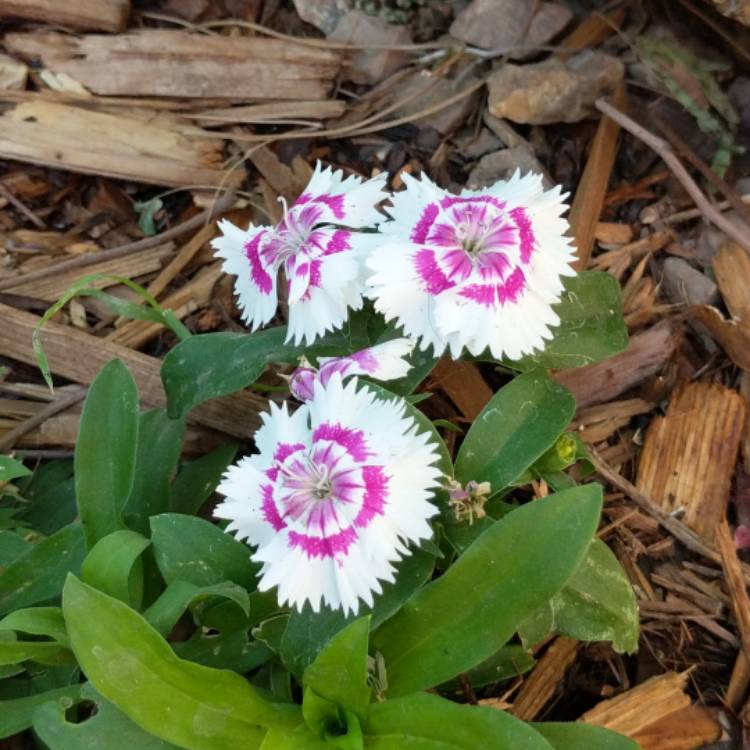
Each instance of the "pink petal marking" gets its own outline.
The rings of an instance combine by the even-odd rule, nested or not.
[[[443,248],[448,248],[452,249],[461,247],[456,235],[456,230],[455,226],[449,224],[442,223],[434,225],[427,240],[428,244],[437,246]]]
[[[351,250],[351,246],[349,239],[351,236],[351,232],[344,230],[335,230],[323,251],[324,255],[330,255],[342,252],[347,250]]]
[[[388,485],[388,478],[384,472],[383,467],[374,465],[363,466],[362,475],[365,486],[365,496],[361,507],[354,521],[354,525],[361,528],[368,526],[375,517],[384,514]]]
[[[277,532],[285,528],[286,524],[280,515],[274,501],[273,494],[273,486],[264,483],[261,488],[263,498],[261,510],[264,520],[270,524],[273,528]]]
[[[509,260],[503,252],[484,251],[478,258],[478,264],[483,280],[498,280],[502,281],[511,265]]]
[[[312,438],[313,442],[317,442],[323,440],[327,440],[336,443],[345,449],[350,456],[356,461],[365,461],[370,454],[367,448],[364,433],[360,430],[350,429],[338,423],[323,422],[314,430]]]
[[[343,194],[332,195],[330,194],[323,194],[313,198],[314,202],[321,203],[327,206],[331,211],[336,219],[341,220],[345,219],[344,198]]]
[[[496,288],[494,284],[471,284],[461,289],[459,293],[461,297],[472,301],[485,307],[490,307],[494,306],[495,300],[495,294]]]
[[[510,214],[518,229],[519,235],[519,243],[521,260],[524,264],[528,264],[532,255],[536,248],[536,240],[531,221],[524,208],[519,207],[512,210]]]
[[[314,385],[317,375],[314,369],[305,367],[300,367],[293,372],[290,378],[289,385],[292,395],[299,400],[303,402],[313,399],[314,394]]]
[[[517,303],[520,296],[526,285],[526,280],[521,267],[516,267],[504,283],[494,284],[470,284],[460,290],[459,296],[486,307],[492,307],[496,304]]]
[[[279,470],[277,465],[282,462],[288,457],[294,453],[305,449],[304,445],[300,443],[291,444],[287,443],[279,443],[276,448],[273,457],[274,465],[265,471],[267,477],[273,481],[277,480]]]
[[[251,272],[251,277],[255,285],[263,295],[267,295],[271,294],[273,289],[273,278],[267,273],[260,256],[259,247],[265,232],[262,231],[257,233],[253,239],[244,245],[245,254],[250,264]]]
[[[498,285],[497,289],[498,297],[498,301],[502,304],[507,302],[516,303],[519,297],[525,288],[526,284],[525,276],[521,268],[517,267],[510,275],[504,283]]]
[[[424,209],[417,224],[412,231],[411,236],[411,240],[416,244],[424,244],[432,226],[440,211],[439,207],[437,203],[430,203]]]
[[[460,204],[471,203],[488,203],[500,209],[504,208],[506,203],[492,196],[478,196],[462,197],[449,195],[441,199],[440,204],[441,208],[446,209]]]
[[[417,272],[420,277],[427,292],[432,295],[437,295],[448,289],[456,285],[447,278],[439,266],[434,252],[425,248],[414,254],[414,262]]]
[[[288,535],[288,543],[291,548],[302,548],[309,558],[334,558],[346,555],[350,547],[357,540],[357,533],[353,527],[349,527],[336,534],[323,538],[311,536],[294,531],[290,531]]]

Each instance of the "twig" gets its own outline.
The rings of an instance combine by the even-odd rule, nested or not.
[[[0,184],[0,194],[18,210],[38,228],[42,230],[46,230],[47,226],[43,220],[39,218],[36,214],[6,188],[4,185]]]
[[[94,253],[90,253],[34,271],[5,279],[0,280],[0,290],[11,288],[25,283],[56,275],[62,272],[84,268],[90,265],[126,256],[136,252],[157,246],[169,240],[196,229],[209,222],[214,217],[229,208],[234,202],[236,195],[233,190],[228,190],[209,208],[197,215],[157,235],[149,237],[118,247]]]
[[[0,452],[6,451],[13,447],[19,439],[36,428],[51,417],[80,402],[86,396],[87,388],[77,388],[58,399],[49,403],[38,412],[7,433],[4,437],[0,438]]]
[[[655,135],[605,100],[601,98],[596,101],[596,108],[618,123],[623,128],[654,150],[667,165],[694,201],[705,217],[750,253],[750,241],[742,230],[720,213],[709,201],[675,154],[670,144],[661,138]]]
[[[746,657],[750,657],[750,603],[739,559],[737,557],[735,546],[726,519],[722,519],[716,529],[715,540],[721,556],[722,567],[724,571],[726,584],[729,591],[742,645],[742,649]]]

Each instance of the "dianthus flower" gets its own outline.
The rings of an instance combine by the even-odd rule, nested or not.
[[[380,581],[394,581],[394,562],[410,552],[407,544],[431,537],[430,519],[437,511],[430,500],[441,473],[434,465],[439,458],[435,446],[406,413],[404,401],[381,399],[355,378],[343,385],[339,374],[334,374],[326,386],[316,380],[313,398],[290,415],[286,404],[281,407],[272,405],[254,439],[260,454],[246,457],[228,469],[218,490],[226,498],[215,511],[217,517],[230,520],[227,530],[256,548],[251,558],[261,563],[259,590],[264,591],[277,586],[279,602],[301,609],[307,600],[317,613],[322,602],[334,609],[357,613],[360,600],[372,606],[373,594],[381,591]]]
[[[246,231],[225,220],[218,223],[224,235],[211,242],[218,256],[224,260],[224,271],[237,277],[235,289],[244,318],[253,331],[270,321],[278,307],[277,278],[279,269],[283,268],[287,286],[289,310],[287,340],[312,342],[315,338],[341,326],[347,318],[349,308],[361,308],[364,289],[363,258],[372,236],[352,231],[372,226],[383,217],[375,207],[384,197],[385,174],[366,181],[354,176],[344,179],[342,172],[324,168],[318,163],[308,186],[291,207],[285,208],[283,220],[275,227],[251,225]]]
[[[455,359],[465,347],[474,356],[488,349],[494,358],[516,358],[542,348],[560,319],[552,308],[563,292],[562,276],[574,274],[570,266],[574,256],[570,239],[564,236],[569,224],[560,216],[566,209],[560,187],[544,192],[541,175],[515,173],[512,178],[480,191],[464,190],[458,197],[439,188],[425,177],[419,180],[404,174],[406,189],[392,196],[392,207],[386,209],[394,221],[381,223],[382,242],[368,257],[370,295],[377,310],[403,327],[405,335],[419,338],[422,350],[433,346],[436,355],[448,348]]]
[[[414,339],[398,338],[361,350],[350,355],[331,358],[319,358],[320,368],[316,371],[303,356],[301,365],[291,375],[289,385],[293,396],[302,402],[313,398],[315,381],[319,380],[325,387],[334,374],[338,373],[343,379],[355,375],[363,375],[379,381],[393,380],[405,376],[412,365],[404,358],[411,353],[415,345]]]

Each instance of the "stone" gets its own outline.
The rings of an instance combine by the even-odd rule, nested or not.
[[[539,173],[543,174],[543,184],[546,189],[551,188],[553,184],[551,179],[546,173],[543,167],[527,146],[517,146],[504,149],[483,156],[471,172],[467,180],[467,188],[474,190],[487,187],[500,180],[508,180],[516,170],[520,169],[522,174],[529,172]]]
[[[535,10],[535,3],[524,0],[474,0],[459,13],[450,28],[450,34],[462,42],[485,49],[502,50],[514,47],[535,47],[545,44],[559,33],[571,20],[572,14],[569,8],[557,2],[541,2],[529,25],[529,17]],[[509,52],[510,59],[523,59],[533,53],[533,50],[517,50]],[[527,33],[522,36],[527,28]]]
[[[535,124],[539,125],[563,122],[576,122],[594,114],[594,101],[600,97],[611,95],[623,79],[625,67],[619,59],[601,52],[586,50],[564,62],[554,57],[540,63],[521,66],[506,63],[493,73],[488,82],[489,90],[488,108],[491,114],[521,124]]]
[[[340,18],[333,32],[328,35],[329,40],[354,44],[410,45],[412,41],[408,27],[390,24],[378,17],[367,14],[360,10],[351,10]],[[352,54],[349,70],[344,72],[348,79],[360,84],[375,84],[393,73],[408,63],[409,59],[407,52],[395,50],[363,50]]]
[[[456,79],[442,78],[437,79],[425,73],[417,72],[403,81],[398,87],[396,95],[400,100],[415,95],[406,105],[397,109],[393,116],[398,118],[410,116],[441,103],[447,99],[456,95],[476,82],[476,77],[459,75]],[[475,92],[433,113],[416,119],[414,123],[420,127],[429,126],[444,135],[454,132],[475,111],[480,91]]]
[[[302,20],[315,26],[326,34],[332,33],[343,16],[354,7],[352,0],[294,0],[295,9]]]
[[[720,229],[709,223],[705,223],[701,228],[695,243],[695,253],[697,261],[702,265],[707,267],[712,265],[720,249],[730,241],[728,236]],[[725,218],[735,224],[740,231],[746,231],[745,225],[741,218],[733,208],[723,213]]]
[[[716,305],[720,300],[718,286],[709,278],[681,258],[669,257],[663,265],[662,288],[667,299],[674,304],[701,305]]]
[[[502,142],[508,148],[528,143],[516,130],[505,121],[493,115],[486,109],[483,116],[483,121]]]
[[[499,138],[486,128],[482,128],[478,135],[470,134],[460,139],[456,139],[456,144],[460,150],[461,155],[467,159],[477,159],[489,153],[499,150],[503,145]]]

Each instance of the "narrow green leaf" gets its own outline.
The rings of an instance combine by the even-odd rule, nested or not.
[[[340,610],[332,610],[324,606],[315,614],[309,605],[305,605],[302,611],[292,610],[280,646],[280,655],[284,664],[301,680],[304,671],[331,639],[354,620],[354,615],[345,616]],[[422,550],[416,550],[397,564],[395,583],[383,583],[383,593],[375,597],[374,607],[361,607],[360,614],[371,614],[371,626],[373,630],[390,617],[429,579],[434,568],[435,560],[433,555]]]
[[[490,482],[494,493],[508,486],[553,445],[570,421],[575,411],[575,402],[571,394],[540,371],[534,371],[517,377],[495,394],[479,415],[469,431],[459,451],[455,464],[455,476],[463,485],[471,480]]]
[[[295,730],[277,729],[271,729],[267,734],[259,750],[331,750],[332,746],[326,741],[321,739],[313,734],[307,725],[302,725]]]
[[[312,689],[316,694],[338,706],[342,710],[349,710],[356,714],[361,721],[365,721],[370,697],[370,689],[367,683],[368,642],[370,627],[370,616],[365,616],[355,621],[336,634],[305,671],[303,678],[303,687]]]
[[[637,649],[639,633],[639,616],[633,588],[616,557],[603,541],[594,538],[584,559],[563,589],[531,617],[520,629],[521,637],[530,646],[540,641],[550,633],[554,632],[584,641],[610,641],[616,651],[632,653]]]
[[[95,703],[96,709],[93,715],[78,723],[69,721],[67,717],[78,702],[75,696],[66,696],[62,699],[51,700],[41,705],[33,712],[32,721],[34,733],[51,750],[178,750],[177,746],[156,737],[144,731],[111,703],[98,694],[89,682],[80,687],[80,700]]]
[[[164,409],[154,409],[139,415],[138,444],[133,486],[124,508],[124,518],[129,527],[143,534],[148,533],[149,528],[148,517],[170,511],[170,483],[180,457],[186,427],[183,419],[170,419]]]
[[[3,568],[13,562],[30,549],[32,545],[26,539],[14,532],[4,530],[0,530],[0,574]]]
[[[10,737],[31,727],[33,714],[39,706],[62,699],[74,700],[78,697],[81,687],[80,685],[72,685],[25,697],[9,700],[0,700],[0,739]]]
[[[32,546],[0,573],[0,615],[25,607],[58,599],[67,573],[78,571],[85,555],[85,544],[82,527],[78,524],[72,524]]]
[[[143,573],[141,555],[150,544],[149,540],[136,532],[127,530],[120,530],[107,535],[98,541],[87,555],[81,567],[81,579],[86,583],[136,608],[140,606],[143,590]]]
[[[606,729],[581,723],[577,722],[574,723],[535,723],[531,725],[537,732],[546,738],[554,750],[618,750],[642,750],[638,744],[626,737]]]
[[[18,478],[30,475],[31,471],[20,462],[6,455],[0,455],[0,483],[9,482]]]
[[[510,678],[517,677],[529,671],[536,663],[529,651],[519,645],[505,645],[490,657],[465,673],[466,679],[473,688],[481,688]],[[461,681],[456,678],[440,685],[440,690],[461,691],[462,687]]]
[[[226,444],[199,458],[186,464],[181,468],[171,487],[169,511],[189,515],[196,515],[201,507],[215,490],[219,483],[222,475],[234,458],[237,452],[237,446],[233,444]]]
[[[35,607],[19,609],[0,620],[0,630],[24,633],[36,636],[46,636],[65,646],[69,644],[61,609],[57,607]]]
[[[539,734],[527,724],[504,712],[496,709],[457,704],[428,693],[418,693],[410,696],[371,705],[370,717],[364,729],[367,750],[402,750],[407,747],[417,750],[525,750],[552,750],[552,746]]]
[[[542,352],[513,363],[514,367],[525,370],[541,367],[548,369],[558,369],[578,367],[603,360],[625,349],[628,343],[627,329],[623,318],[620,285],[614,277],[605,272],[585,271],[565,280],[566,290],[555,310],[560,318],[560,325],[553,330],[553,339],[547,344]]]
[[[111,360],[99,373],[90,388],[84,404],[75,452],[76,499],[89,550],[101,538],[122,527],[121,515],[133,485],[138,433],[138,394],[136,384],[127,368],[118,360]]]
[[[70,650],[54,642],[32,641],[12,641],[0,640],[0,666],[17,664],[28,660],[32,660],[44,665],[57,665],[74,663]]]
[[[373,647],[382,653],[386,663],[389,696],[398,696],[437,685],[487,659],[508,641],[521,623],[562,588],[581,562],[596,528],[601,507],[601,486],[586,485],[529,503],[509,513],[492,526],[438,579],[421,589],[373,635]]]
[[[160,738],[191,750],[228,750],[240,747],[250,750],[259,747],[268,726],[296,726],[299,722],[299,713],[290,706],[280,706],[264,700],[243,678],[232,672],[207,668],[178,658],[168,644],[146,620],[123,603],[92,588],[70,575],[63,590],[63,609],[73,650],[83,671],[96,689],[143,729]]]
[[[167,583],[177,580],[184,580],[199,586],[209,586],[230,580],[252,591],[257,587],[256,574],[258,566],[250,561],[251,549],[246,545],[241,543],[212,523],[200,518],[171,513],[152,517],[150,521],[152,543],[157,564],[162,575]]]

